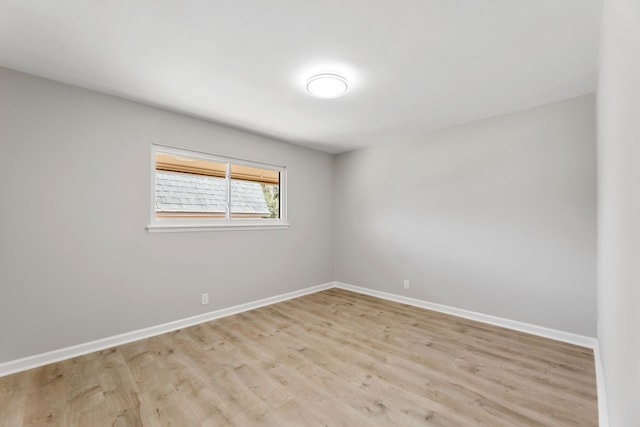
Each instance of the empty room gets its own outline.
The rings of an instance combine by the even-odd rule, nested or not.
[[[640,4],[635,0],[487,0],[370,2],[359,0],[282,1],[172,0],[0,0],[0,426],[640,426]]]

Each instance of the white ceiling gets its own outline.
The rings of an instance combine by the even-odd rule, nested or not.
[[[0,66],[148,103],[334,153],[381,143],[411,139],[446,127],[593,92],[596,88],[597,56],[602,0],[107,0],[0,0]],[[348,93],[340,99],[316,99],[304,93],[304,82],[312,72],[330,70],[342,72],[352,84]]]

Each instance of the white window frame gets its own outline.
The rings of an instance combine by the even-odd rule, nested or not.
[[[287,219],[287,168],[283,166],[223,156],[192,150],[153,144],[151,144],[150,181],[150,222],[146,229],[150,232],[182,232],[205,231],[254,230],[265,229],[285,229],[289,227]],[[228,214],[226,219],[191,219],[169,218],[156,218],[156,191],[155,187],[156,157],[157,152],[181,157],[206,160],[223,163],[276,170],[280,173],[280,187],[279,191],[280,209],[280,218],[248,219],[232,219]],[[227,166],[227,186],[230,185],[229,177],[230,173]],[[227,196],[229,201],[230,194],[227,188]]]

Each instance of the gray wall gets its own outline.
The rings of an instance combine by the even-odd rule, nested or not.
[[[336,156],[334,184],[335,276],[338,281],[588,336],[596,337],[596,156],[594,95],[590,95],[458,127],[414,141],[375,147]],[[410,279],[412,289],[405,291],[402,287],[403,279]]]
[[[640,171],[640,3],[636,0],[606,0],[604,10],[602,31],[600,77],[598,90],[599,244],[598,311],[599,337],[609,407],[610,425],[614,427],[640,426]]]
[[[2,165],[0,172],[0,362],[10,360],[158,324],[331,281],[333,277],[332,238],[332,156],[116,98],[0,68],[0,142]],[[150,143],[158,143],[288,166],[289,230],[279,230],[148,234],[144,227],[149,223]],[[210,305],[200,305],[200,293],[210,292]]]

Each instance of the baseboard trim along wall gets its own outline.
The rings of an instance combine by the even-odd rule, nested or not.
[[[531,334],[593,349],[597,344],[597,339],[590,337],[548,328],[484,314],[413,298],[352,285],[336,282],[335,287],[388,300],[431,310],[501,327]]]
[[[456,316],[552,339],[593,349],[596,371],[599,417],[599,426],[608,427],[608,421],[604,381],[599,349],[598,340],[594,338],[511,320],[403,296],[338,282],[331,282],[251,302],[230,307],[175,321],[52,351],[7,362],[0,364],[0,377],[109,348],[206,322],[310,294],[333,288],[337,288]]]
[[[334,287],[334,282],[323,284],[263,299],[205,313],[195,316],[117,335],[93,341],[18,359],[0,364],[0,377],[60,361],[102,350],[116,346],[151,337],[228,316],[314,293]]]
[[[594,356],[594,360],[596,375],[597,395],[598,405],[599,427],[609,427],[608,407],[607,403],[605,381],[602,360],[600,354],[600,347],[598,345],[593,348]]]

